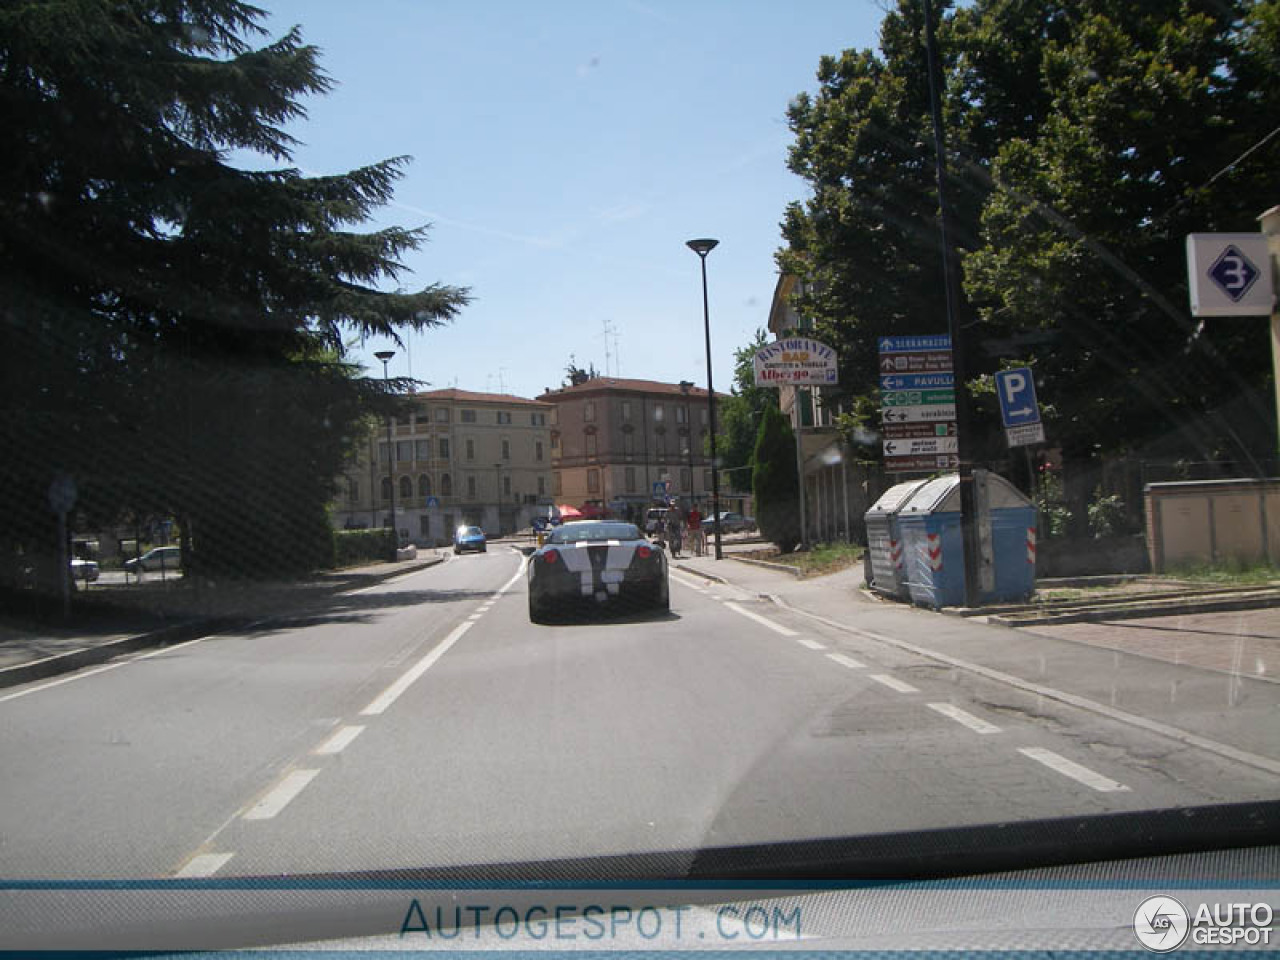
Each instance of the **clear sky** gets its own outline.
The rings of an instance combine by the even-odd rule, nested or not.
[[[433,225],[429,242],[409,259],[405,288],[440,282],[471,287],[474,301],[451,326],[412,336],[390,365],[392,375],[411,375],[436,387],[535,395],[561,384],[570,357],[618,376],[706,383],[698,257],[683,245],[689,238],[711,236],[721,243],[708,259],[713,367],[717,390],[731,386],[732,354],[766,323],[785,204],[804,195],[806,185],[786,169],[786,105],[799,91],[816,89],[815,72],[820,55],[876,45],[882,10],[877,0],[595,0],[571,3],[554,0],[262,0],[274,35],[298,23],[305,40],[322,48],[322,67],[338,84],[331,94],[307,100],[309,118],[289,128],[302,141],[293,162],[308,173],[336,173],[400,154],[415,158],[378,224]],[[369,340],[355,354],[381,373],[372,353],[388,344]]]

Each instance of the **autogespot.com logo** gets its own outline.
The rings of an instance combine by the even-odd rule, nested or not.
[[[1185,941],[1190,927],[1190,917],[1184,906],[1176,899],[1162,894],[1145,899],[1136,910],[1133,922],[1135,934],[1144,947],[1155,952],[1166,952],[1176,949]]]

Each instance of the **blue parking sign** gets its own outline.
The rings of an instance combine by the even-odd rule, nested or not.
[[[1040,422],[1040,415],[1035,390],[1033,374],[1030,368],[1023,367],[1002,371],[995,375],[997,391],[1004,427],[1010,427]]]

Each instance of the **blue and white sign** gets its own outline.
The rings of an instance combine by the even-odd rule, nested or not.
[[[433,496],[429,496],[424,503],[427,508],[439,508],[439,501],[437,497]]]
[[[1031,369],[1024,367],[998,372],[995,377],[1002,418],[1005,428],[1040,422],[1040,416],[1035,391],[1034,380]]]
[[[881,389],[890,391],[954,388],[954,373],[891,374],[882,375],[880,379]]]
[[[950,335],[942,334],[940,335],[892,336],[879,338],[878,347],[880,353],[894,353],[924,351],[939,351],[951,349]]]
[[[1228,234],[1192,234],[1187,236],[1187,257],[1189,290],[1192,314],[1198,317],[1268,315],[1272,312],[1274,295],[1267,238],[1261,233],[1232,233]]]

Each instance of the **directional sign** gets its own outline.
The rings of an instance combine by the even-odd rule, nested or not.
[[[948,404],[894,406],[881,410],[882,421],[886,426],[893,423],[938,422],[954,421],[956,417],[956,409],[954,403]]]
[[[883,390],[892,391],[949,388],[954,388],[954,375],[950,372],[938,373],[900,374],[882,375],[880,379],[880,385]]]
[[[882,407],[888,407],[941,404],[954,405],[955,401],[955,393],[953,389],[940,389],[938,390],[915,390],[886,392],[882,393]]]
[[[929,438],[901,439],[887,439],[883,441],[883,451],[888,456],[909,456],[947,454],[958,453],[958,437],[931,437]]]
[[[1192,313],[1199,317],[1226,316],[1267,315],[1272,311],[1274,296],[1267,239],[1262,233],[1233,233],[1229,234],[1189,234],[1186,241],[1189,289]]]
[[[879,370],[882,375],[892,373],[919,373],[950,372],[953,368],[953,360],[950,351],[921,351],[902,353],[881,353],[879,359]]]
[[[956,425],[954,421],[938,422],[885,423],[880,434],[885,439],[901,439],[931,437],[956,437]]]
[[[1040,421],[1040,415],[1036,399],[1033,375],[1031,369],[1023,367],[999,372],[995,378],[1003,423],[1007,427],[1011,427]]]
[[[893,353],[927,351],[931,352],[951,350],[951,341],[949,335],[939,335],[903,336],[879,337],[878,346],[880,353]]]
[[[1044,428],[1042,423],[1030,423],[1006,428],[1006,433],[1009,447],[1015,447],[1045,442]]]
[[[933,472],[941,470],[950,470],[958,467],[958,457],[950,454],[943,454],[934,456],[917,456],[885,457],[885,469],[889,472]]]

